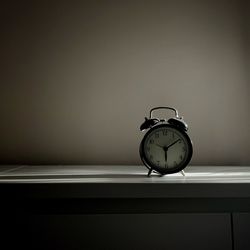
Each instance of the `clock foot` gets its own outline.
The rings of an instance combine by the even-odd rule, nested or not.
[[[147,176],[150,177],[151,173],[153,169],[151,167],[148,172]]]
[[[184,177],[185,175],[185,174],[184,170],[181,170],[181,173]]]

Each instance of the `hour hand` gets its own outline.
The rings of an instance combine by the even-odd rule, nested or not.
[[[167,163],[167,150],[165,150],[165,163]]]

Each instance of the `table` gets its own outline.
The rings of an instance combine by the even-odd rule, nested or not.
[[[14,235],[19,239],[19,244],[23,244],[27,249],[96,249],[167,249],[230,249],[250,249],[250,242],[248,238],[248,233],[250,229],[250,167],[236,166],[190,166],[185,169],[185,177],[179,173],[163,176],[155,174],[147,178],[147,169],[142,166],[101,166],[59,165],[30,165],[0,166],[0,193],[2,201],[1,211],[2,219],[5,223],[7,240],[9,234]],[[32,236],[29,240],[25,235]]]

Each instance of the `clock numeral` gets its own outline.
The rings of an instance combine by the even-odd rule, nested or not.
[[[183,156],[181,155],[179,156],[180,160],[183,160]]]
[[[157,165],[159,166],[160,165],[160,161],[157,161]]]
[[[178,143],[181,144],[182,143],[181,138]]]
[[[152,139],[150,139],[149,142],[150,144],[154,144],[154,140]]]
[[[146,148],[147,151],[150,151],[150,147],[148,145]]]
[[[165,129],[162,131],[164,136],[167,136],[168,132],[167,129]]]
[[[185,152],[186,152],[186,148],[184,147],[182,147],[182,151]]]
[[[175,133],[173,131],[172,133],[172,137],[174,140],[175,136]]]
[[[150,160],[153,160],[153,155],[150,155]]]
[[[174,162],[174,166],[177,166],[177,162],[175,160]]]
[[[155,136],[155,138],[159,138],[159,133],[156,133]]]

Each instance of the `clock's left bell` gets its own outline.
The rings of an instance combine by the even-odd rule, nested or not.
[[[142,131],[147,129],[153,126],[159,122],[159,119],[155,118],[151,119],[149,119],[146,117],[145,116],[145,121],[141,124],[140,129]]]

